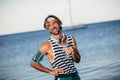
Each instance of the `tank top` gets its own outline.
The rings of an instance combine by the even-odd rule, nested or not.
[[[67,36],[67,46],[63,46],[55,42],[55,41],[53,38],[49,38],[48,40],[50,43],[52,47],[54,55],[54,59],[52,63],[51,61],[51,65],[53,69],[60,68],[62,68],[64,70],[64,74],[69,74],[78,72],[77,71],[77,69],[75,67],[74,62],[72,58],[72,55],[66,55],[64,49],[66,47],[73,47],[73,45],[72,36],[68,35]]]

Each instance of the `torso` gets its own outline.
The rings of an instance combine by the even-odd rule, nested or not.
[[[46,54],[47,57],[50,62],[52,62],[54,57],[52,48],[49,42],[47,40],[48,45],[47,43],[48,48],[45,50],[47,51]]]
[[[74,68],[74,64],[72,60],[72,56],[71,56],[67,59],[66,60],[66,55],[63,50],[64,46],[64,43],[57,44],[55,43],[54,42],[52,39],[49,39],[47,42],[47,47],[48,45],[47,50],[47,54],[46,54],[48,58],[48,59],[50,62],[53,68],[54,70],[54,68],[58,68],[59,67],[64,68],[62,65],[67,65],[66,66],[67,69],[65,69],[66,71],[66,73],[70,73],[75,72],[77,71],[75,67]],[[69,47],[72,46],[74,45],[71,45],[71,43],[74,44],[70,41],[72,41],[70,36],[69,42],[67,43],[69,43]],[[54,48],[58,48],[60,52],[56,52],[54,51],[58,51]],[[56,64],[59,63],[57,61],[58,59],[61,64],[62,62],[62,64],[61,66],[60,64]],[[58,58],[56,57],[60,55],[61,57]],[[55,45],[58,45],[56,47],[52,47]],[[64,56],[61,56],[61,54],[62,55]],[[71,66],[73,67],[68,67]],[[68,65],[69,64],[71,65]]]
[[[47,40],[45,44],[46,46],[47,44],[46,52],[47,50],[46,55],[48,59],[51,63],[54,61],[54,53],[50,42]],[[64,43],[62,42],[58,44],[61,46],[64,46]],[[66,38],[65,43],[67,43],[67,39]]]
[[[49,48],[47,48],[47,52],[46,55],[48,59],[50,62],[51,64],[54,60],[54,54],[51,44],[50,45],[49,41],[47,41],[47,46],[49,46]],[[65,44],[61,43],[59,45],[63,46]]]

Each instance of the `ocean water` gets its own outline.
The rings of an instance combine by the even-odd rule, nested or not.
[[[85,28],[77,28],[63,31],[64,34],[69,34],[75,37],[77,44],[78,49],[81,55],[81,61],[79,64],[75,64],[79,73],[81,80],[120,80],[120,34],[120,20],[116,20],[118,21],[104,22],[100,23],[90,24],[85,25]],[[0,36],[0,80],[47,80],[54,80],[54,76],[51,75],[46,73],[41,72],[35,69],[30,67],[29,62],[30,64],[31,59],[35,52],[41,44],[45,42],[49,37],[50,36],[48,31],[43,31],[45,30],[41,31],[38,31],[26,33],[16,34],[4,36]],[[48,62],[47,57],[44,57],[43,61],[41,63],[46,66],[46,67],[51,68],[49,61]]]

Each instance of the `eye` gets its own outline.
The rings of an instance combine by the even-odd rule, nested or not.
[[[59,23],[56,21],[52,24],[57,25]]]
[[[46,28],[49,28],[50,26],[50,24],[48,23],[46,23]]]

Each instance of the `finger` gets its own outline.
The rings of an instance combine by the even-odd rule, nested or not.
[[[59,71],[62,73],[64,73],[64,70],[61,68],[59,68]]]
[[[73,46],[72,48],[71,46],[69,49],[70,52],[73,52],[74,50]]]
[[[64,73],[64,71],[65,70],[61,69],[60,72]]]
[[[60,74],[56,73],[55,76],[58,76]]]

